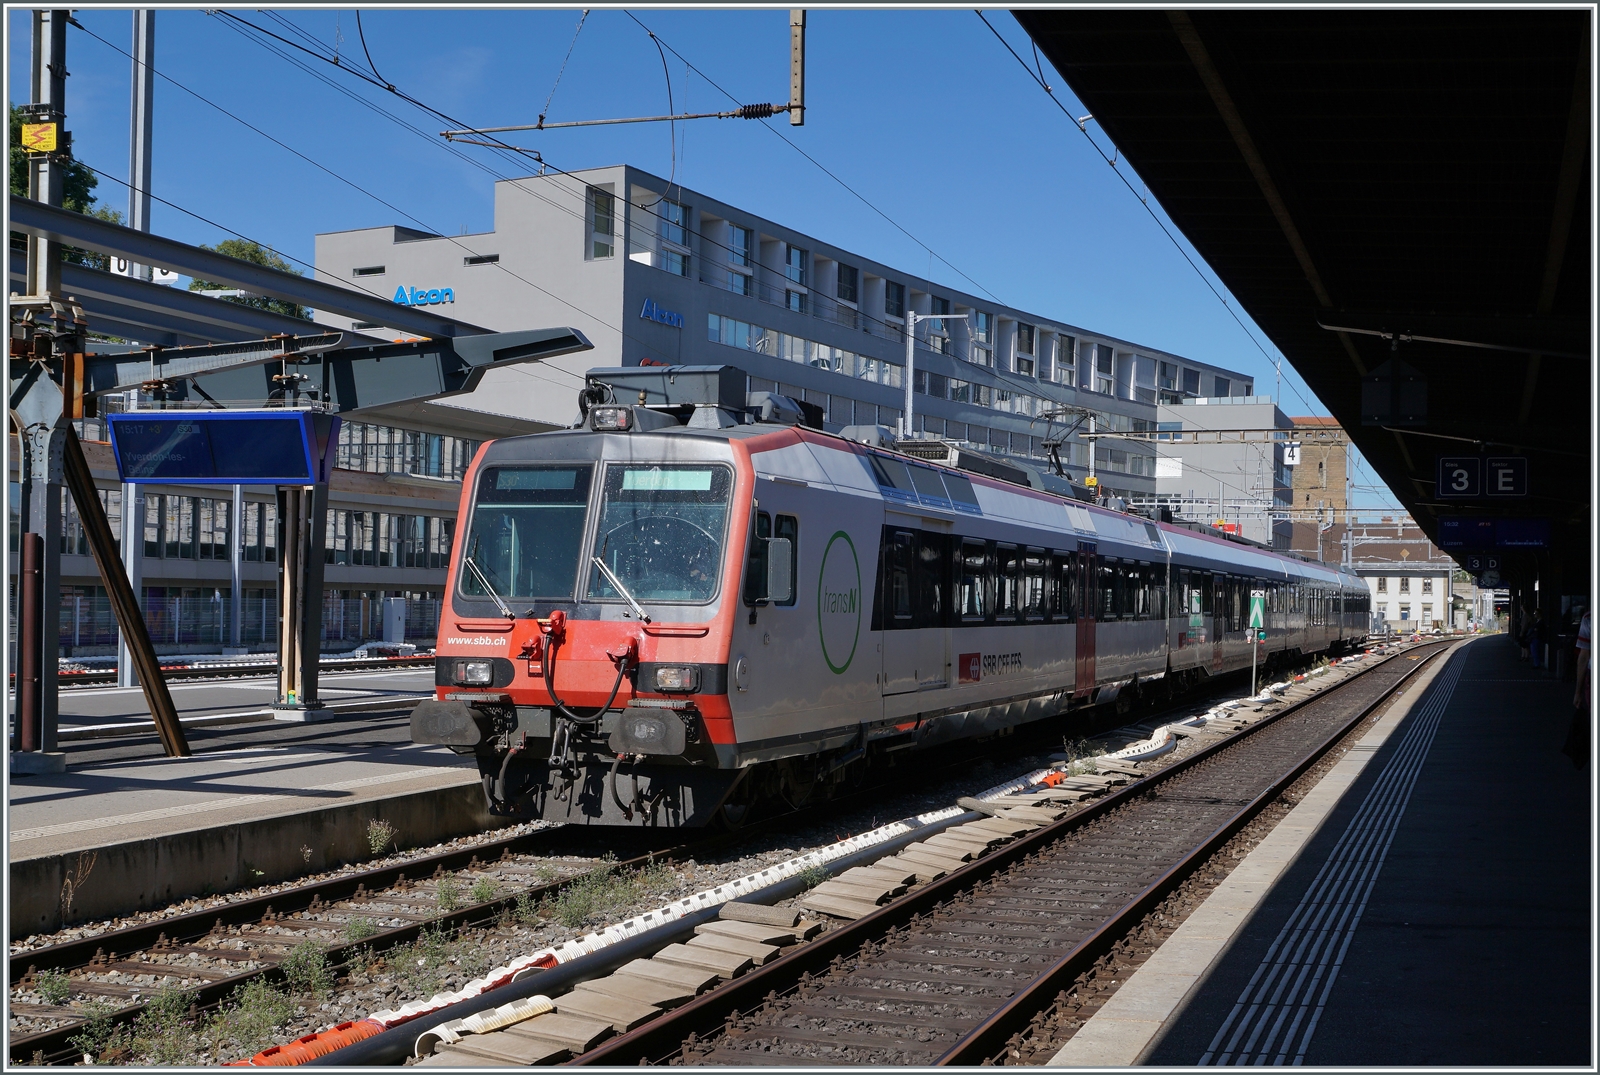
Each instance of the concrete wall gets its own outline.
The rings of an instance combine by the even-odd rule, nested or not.
[[[320,810],[218,826],[102,847],[90,860],[78,851],[13,861],[10,866],[10,931],[13,939],[74,924],[158,908],[182,899],[268,884],[372,857],[366,836],[369,821],[386,819],[396,830],[394,847],[413,848],[507,824],[506,820],[488,816],[482,790],[474,783],[362,801]],[[63,885],[89,862],[93,863],[76,886],[69,913],[63,898]],[[309,865],[302,856],[301,847],[313,849]]]

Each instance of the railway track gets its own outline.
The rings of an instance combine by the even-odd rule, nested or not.
[[[417,940],[424,932],[468,929],[496,922],[521,899],[534,901],[553,896],[593,868],[593,863],[568,863],[565,876],[549,877],[549,850],[561,830],[547,829],[358,872],[194,912],[14,954],[9,961],[12,1017],[66,1021],[43,1031],[12,1036],[9,1051],[13,1063],[26,1063],[40,1053],[47,1064],[77,1059],[69,1041],[85,1026],[79,1008],[24,1002],[15,998],[32,990],[41,971],[66,973],[73,994],[116,1005],[113,1024],[132,1023],[163,980],[179,983],[199,1009],[216,1004],[253,979],[283,980],[282,963],[301,942],[318,941],[328,966],[341,966],[359,947],[376,954]],[[714,840],[702,840],[663,851],[647,853],[611,864],[612,870],[628,870],[705,850]],[[365,920],[359,939],[351,940],[351,922]]]
[[[9,962],[13,1017],[64,1021],[47,1029],[13,1036],[9,1052],[15,1064],[41,1057],[47,1063],[71,1062],[78,1057],[69,1041],[84,1028],[80,1009],[18,999],[30,993],[41,971],[66,973],[73,995],[103,1000],[119,1007],[111,1022],[123,1025],[135,1021],[162,978],[180,983],[199,1010],[216,1005],[252,979],[283,980],[282,964],[298,944],[311,939],[323,946],[327,965],[338,969],[360,948],[376,953],[414,942],[426,931],[457,931],[493,925],[520,899],[535,901],[557,895],[573,878],[539,879],[555,830],[545,830],[364,871],[82,939],[16,953]],[[614,869],[627,870],[680,856],[702,854],[722,844],[746,839],[767,826],[763,824],[615,863]],[[833,810],[885,789],[867,789],[821,805]],[[348,925],[363,918],[377,930],[357,940],[348,939]],[[494,899],[471,899],[472,890],[485,882],[498,890]],[[461,904],[447,911],[441,892],[448,892]],[[580,874],[590,867],[578,864],[571,873]]]
[[[163,678],[169,680],[225,679],[276,675],[277,663],[219,663],[212,665],[163,667]],[[416,657],[380,658],[323,663],[320,668],[321,674],[433,666],[436,659],[431,655]],[[61,687],[90,687],[116,683],[116,671],[59,672],[58,682]]]
[[[1259,811],[1448,646],[1440,643],[1397,655],[1329,690],[1256,722],[1206,749],[992,851],[974,850],[970,862],[759,967],[578,1055],[574,1063],[595,1065],[678,1064],[737,1066],[834,1064],[911,1066],[984,1064],[1003,1054],[1009,1039]]]

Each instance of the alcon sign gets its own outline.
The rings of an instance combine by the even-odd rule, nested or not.
[[[646,298],[639,317],[679,329],[684,327],[682,314],[661,308],[653,300]]]
[[[453,288],[433,289],[406,288],[400,285],[393,299],[396,304],[408,306],[422,306],[449,303],[453,304],[455,300]]]

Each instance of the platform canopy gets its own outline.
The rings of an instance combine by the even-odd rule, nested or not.
[[[1076,8],[1018,11],[1016,17],[1120,154],[1216,273],[1344,427],[1380,476],[1431,538],[1452,518],[1534,520],[1505,532],[1535,535],[1534,541],[1502,551],[1506,577],[1580,594],[1588,588],[1591,412],[1591,13],[1577,9],[1103,10]],[[1440,496],[1440,459],[1473,458],[1486,484],[1496,459],[1521,458],[1527,475],[1521,495]],[[1539,548],[1540,519],[1549,521],[1548,548]]]

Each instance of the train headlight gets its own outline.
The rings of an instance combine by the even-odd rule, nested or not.
[[[484,686],[492,685],[494,677],[493,661],[488,660],[457,660],[454,669],[454,679],[457,684]]]
[[[598,431],[626,431],[631,428],[633,415],[631,409],[624,407],[596,407],[590,411],[591,429]]]
[[[699,688],[699,670],[697,666],[662,666],[655,670],[655,686],[658,691],[667,692],[693,692]]]

